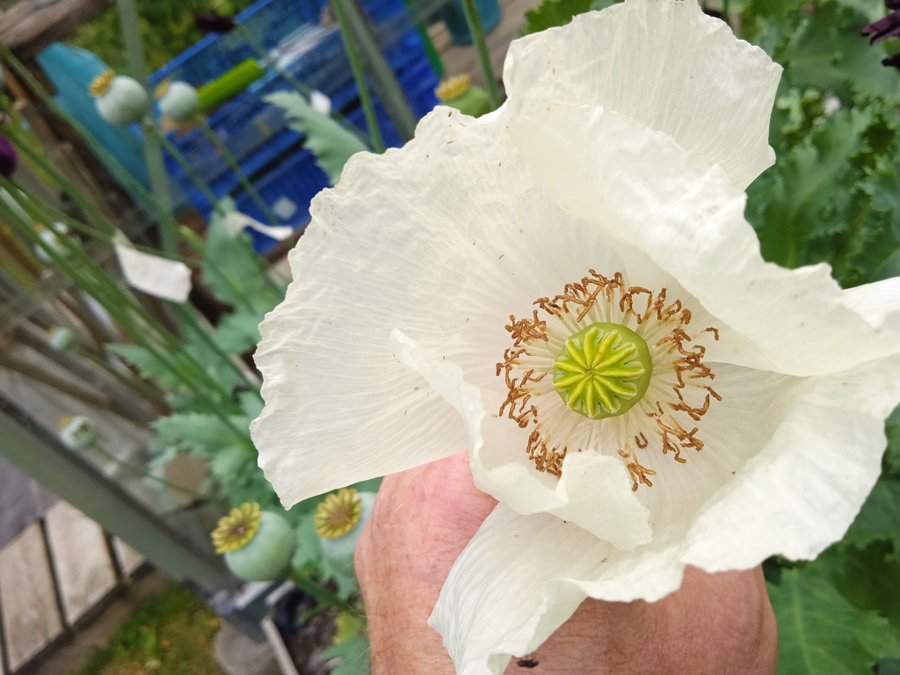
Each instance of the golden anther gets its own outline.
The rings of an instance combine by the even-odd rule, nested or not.
[[[91,96],[98,97],[106,93],[111,85],[116,76],[115,72],[111,70],[107,70],[95,78],[91,83],[89,87],[89,92]]]

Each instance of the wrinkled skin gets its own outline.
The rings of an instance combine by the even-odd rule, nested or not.
[[[641,674],[666,673],[762,675],[775,672],[777,659],[777,629],[761,569],[713,574],[688,567],[681,590],[655,603],[585,601],[570,620],[532,654],[512,661],[506,673],[584,674],[589,673]],[[464,453],[386,478],[376,501],[373,515],[361,537],[356,556],[357,570],[369,621],[373,674],[451,674],[455,671],[438,634],[426,624],[450,567],[496,502],[474,487]]]

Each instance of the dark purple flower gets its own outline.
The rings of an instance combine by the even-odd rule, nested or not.
[[[882,60],[882,65],[890,67],[894,67],[900,69],[900,52],[895,54]]]
[[[900,0],[885,0],[885,4],[887,8],[891,10],[895,10],[900,9]]]
[[[18,162],[18,158],[16,150],[12,142],[4,136],[0,135],[0,172],[5,178],[9,179],[16,170]]]
[[[878,20],[865,27],[860,33],[864,36],[870,36],[870,44],[875,44],[885,39],[892,37],[900,37],[900,10],[897,10]]]
[[[227,33],[233,30],[236,25],[232,17],[211,12],[195,15],[195,24],[199,30],[205,33]]]

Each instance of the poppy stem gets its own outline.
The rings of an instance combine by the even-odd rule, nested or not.
[[[478,10],[474,0],[462,0],[463,9],[473,42],[476,48],[481,68],[489,96],[494,109],[500,106],[500,95],[496,77],[494,73],[489,50]]]

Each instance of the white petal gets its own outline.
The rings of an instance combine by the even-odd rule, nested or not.
[[[114,247],[116,255],[126,281],[132,287],[155,297],[178,303],[185,303],[191,289],[191,271],[184,263],[139,251],[120,233],[116,236]]]
[[[312,204],[312,221],[290,259],[294,280],[283,303],[261,323],[262,340],[255,358],[264,376],[263,395],[268,404],[252,427],[260,464],[286,505],[358,480],[395,472],[465,449],[468,436],[456,413],[417,372],[403,365],[393,354],[389,342],[391,331],[397,328],[433,350],[448,341],[447,322],[459,324],[456,294],[470,264],[470,241],[456,224],[482,180],[482,174],[450,156],[439,157],[450,135],[459,134],[461,115],[435,113],[422,123],[419,138],[402,149],[377,156],[361,152],[346,165],[340,185],[319,195]],[[473,153],[484,144],[475,132],[461,139],[458,151]]]
[[[879,474],[885,445],[884,420],[900,400],[900,363],[896,358],[876,361],[846,374],[808,379],[785,391],[779,404],[788,411],[765,447],[705,506],[687,534],[683,561],[713,571],[752,567],[776,552],[793,559],[810,559],[841,538],[857,514]]]
[[[439,631],[460,675],[501,674],[512,655],[521,656],[532,651],[569,618],[586,595],[577,585],[578,580],[591,577],[604,562],[609,546],[577,527],[546,515],[521,516],[499,504],[485,521],[455,563],[443,587],[429,624]]]
[[[470,463],[476,485],[521,514],[550,513],[564,521],[569,521],[623,550],[629,550],[652,539],[647,510],[639,501],[632,490],[628,472],[619,458],[590,453],[573,453],[566,458],[561,480],[537,472],[526,457],[522,430],[510,421],[486,416],[480,389],[465,382],[462,369],[446,359],[436,359],[409,337],[396,330],[391,335],[392,346],[399,359],[424,377],[436,392],[461,414],[469,432]]]
[[[719,164],[741,191],[775,160],[768,142],[769,119],[781,70],[762,50],[736,38],[724,22],[704,15],[696,1],[631,0],[606,10],[577,16],[569,25],[540,32],[512,43],[503,77],[511,100],[537,106],[549,101],[597,106],[620,112],[674,138],[686,150],[705,164]]]
[[[641,250],[653,263],[670,275],[713,316],[717,327],[735,335],[716,344],[716,357],[736,364],[795,375],[810,375],[841,372],[867,360],[900,352],[900,343],[890,335],[878,333],[842,300],[841,290],[824,265],[788,270],[763,261],[755,233],[743,217],[744,197],[719,169],[698,167],[671,139],[615,112],[550,105],[509,123],[524,158],[548,193],[571,215],[606,231],[624,249]],[[574,116],[581,121],[577,126],[569,122]]]
[[[900,276],[843,290],[843,300],[846,305],[860,314],[875,328],[883,326],[896,332],[900,332]]]

